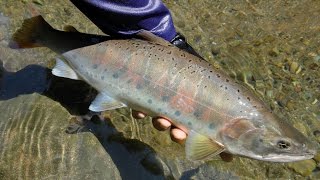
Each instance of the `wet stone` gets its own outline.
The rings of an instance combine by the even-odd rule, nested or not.
[[[16,98],[4,101],[0,101],[0,112],[7,112],[0,115],[0,152],[1,156],[0,167],[0,179],[5,176],[5,179],[23,179],[27,178],[34,179],[82,179],[85,177],[90,177],[94,179],[121,179],[119,172],[116,167],[111,158],[101,144],[93,134],[88,132],[84,132],[73,134],[66,134],[66,127],[68,127],[71,116],[59,103],[38,94],[33,94],[29,95],[22,95]],[[18,168],[18,171],[11,171]]]
[[[288,163],[288,167],[292,169],[296,172],[303,176],[309,176],[316,167],[316,162],[312,159],[308,159],[310,160],[305,160],[296,162]]]

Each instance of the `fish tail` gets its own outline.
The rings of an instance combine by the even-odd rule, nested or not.
[[[46,37],[50,31],[54,30],[44,19],[42,16],[39,15],[25,20],[24,21],[21,28],[16,31],[13,35],[11,40],[9,43],[9,47],[14,49],[27,48],[41,47],[44,46],[43,42]]]

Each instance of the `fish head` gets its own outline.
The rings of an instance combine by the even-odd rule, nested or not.
[[[289,124],[281,120],[272,114],[263,115],[264,116],[259,115],[252,118],[242,118],[233,120],[223,128],[220,134],[226,149],[230,153],[251,158],[265,161],[280,162],[289,162],[309,159],[313,158],[316,153],[317,145],[313,143],[306,137],[296,129]]]

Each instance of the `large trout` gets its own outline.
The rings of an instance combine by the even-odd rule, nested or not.
[[[233,154],[266,161],[283,162],[297,161],[312,158],[316,152],[316,146],[297,130],[284,121],[279,119],[263,102],[247,89],[240,85],[220,70],[212,67],[209,63],[177,48],[165,41],[145,31],[140,32],[137,39],[116,39],[109,36],[104,36],[85,34],[78,32],[66,32],[53,29],[40,15],[29,19],[25,20],[21,28],[13,35],[13,39],[9,46],[13,48],[29,48],[43,46],[48,47],[60,55],[52,72],[56,76],[86,81],[100,93],[88,108],[92,111],[99,112],[128,106],[153,116],[162,116],[172,120],[175,125],[187,127],[188,131],[188,137],[186,141],[186,154],[188,158],[196,160],[204,159],[218,154],[224,151]]]

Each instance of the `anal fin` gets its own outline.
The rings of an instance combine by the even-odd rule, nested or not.
[[[188,159],[193,160],[202,160],[216,155],[219,154],[225,150],[224,146],[220,143],[209,138],[192,130],[191,130],[186,141],[186,155]]]
[[[123,103],[116,100],[104,93],[99,93],[95,99],[91,104],[88,109],[94,112],[99,112],[107,110],[111,110],[123,107],[125,107],[127,106]]]

